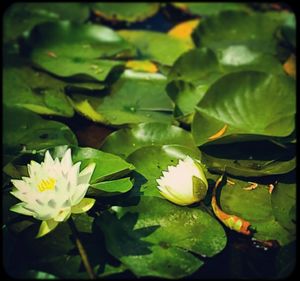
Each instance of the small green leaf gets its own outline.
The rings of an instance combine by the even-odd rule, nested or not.
[[[83,198],[79,203],[71,208],[71,212],[75,214],[78,214],[86,212],[92,208],[95,203],[95,199],[91,198]]]
[[[39,238],[47,234],[56,228],[58,224],[58,222],[57,222],[52,219],[51,220],[43,221],[42,222],[40,226],[38,234],[37,234],[36,238]]]

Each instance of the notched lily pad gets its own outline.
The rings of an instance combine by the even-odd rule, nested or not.
[[[102,230],[105,236],[107,248],[110,253],[124,264],[138,277],[145,276],[153,276],[172,279],[187,276],[196,271],[204,263],[190,253],[195,253],[199,255],[211,257],[223,250],[226,244],[226,236],[224,231],[220,224],[208,214],[197,208],[180,207],[159,198],[151,197],[141,197],[138,205],[127,207],[113,207],[117,214],[112,214],[108,212],[97,218],[97,222]],[[123,233],[121,238],[118,233]]]

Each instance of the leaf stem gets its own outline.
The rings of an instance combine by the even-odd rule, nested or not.
[[[88,274],[90,279],[96,279],[96,276],[91,266],[87,255],[84,247],[80,239],[78,231],[72,218],[71,216],[68,220],[69,225],[72,232],[74,236],[76,244],[84,266]]]

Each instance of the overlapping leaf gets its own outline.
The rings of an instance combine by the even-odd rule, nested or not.
[[[194,141],[190,133],[176,126],[166,124],[162,123],[155,122],[151,123],[143,123],[135,125],[130,128],[124,128],[112,133],[106,138],[104,143],[101,148],[101,150],[118,155],[125,158],[130,154],[136,150],[142,147],[150,145],[160,145],[175,144],[182,145],[193,148],[196,148]]]
[[[291,78],[281,75],[273,75],[265,73],[253,71],[246,71],[229,74],[223,77],[211,86],[205,96],[198,104],[196,114],[192,124],[192,130],[195,140],[198,145],[208,142],[210,137],[214,135],[226,126],[226,130],[218,138],[223,136],[239,134],[284,137],[292,133],[294,129],[295,99],[295,86],[294,82]]]
[[[197,270],[204,263],[189,252],[191,252],[199,255],[212,257],[223,249],[226,244],[226,237],[223,229],[216,220],[206,213],[197,208],[179,207],[163,199],[152,197],[141,197],[138,205],[127,207],[115,207],[117,215],[106,212],[96,220],[103,232],[106,240],[107,250],[124,264],[138,277],[145,276],[153,276],[171,279],[183,277],[189,275]],[[124,234],[120,237],[120,233]]]
[[[172,65],[174,62],[180,55],[193,47],[189,43],[160,32],[149,31],[139,30],[121,30],[117,33],[126,40],[134,45],[138,50],[140,54],[140,58],[152,60],[161,64],[168,65]]]
[[[4,106],[3,109],[3,146],[5,150],[6,160],[3,162],[8,162],[22,153],[36,151],[42,149],[47,149],[54,146],[67,144],[68,145],[77,145],[77,141],[75,136],[69,128],[65,124],[55,121],[49,121],[45,120],[39,116],[24,109],[11,108]]]
[[[295,190],[292,185],[283,184],[279,182],[275,187],[273,193],[269,194],[269,186],[259,184],[254,190],[244,190],[251,185],[247,182],[234,179],[229,179],[236,183],[234,185],[228,184],[223,187],[221,192],[220,201],[222,210],[230,214],[236,215],[249,221],[255,230],[254,237],[260,240],[274,240],[278,241],[280,245],[285,245],[294,240],[295,238],[295,224],[291,221],[291,217],[294,217],[295,209],[291,209],[295,202]],[[286,211],[278,216],[278,208],[282,208]],[[279,192],[283,198],[278,199],[275,192]],[[283,191],[283,190],[290,188],[292,190]],[[271,198],[275,195],[275,199]],[[282,217],[284,219],[282,225]]]
[[[49,22],[35,26],[28,36],[26,42],[30,51],[30,57],[35,64],[44,69],[52,73],[62,77],[77,76],[81,75],[81,78],[90,79],[94,79],[102,81],[106,78],[111,69],[118,65],[122,65],[122,62],[107,60],[109,58],[122,55],[131,55],[135,54],[134,48],[111,29],[104,26],[92,24],[80,24],[68,21],[59,21],[54,23]]]
[[[165,91],[166,78],[160,74],[141,73],[128,70],[111,86],[109,95],[105,96],[104,98],[96,97],[92,97],[81,95],[74,95],[71,97],[74,108],[80,113],[95,121],[107,124],[118,125],[139,123],[144,122],[159,121],[165,123],[170,123],[172,119],[171,113],[173,109],[173,106]]]

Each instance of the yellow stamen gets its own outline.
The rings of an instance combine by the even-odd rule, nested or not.
[[[38,185],[38,191],[43,192],[47,190],[53,190],[55,188],[56,180],[53,178],[49,178],[46,180],[41,180],[41,181]]]

